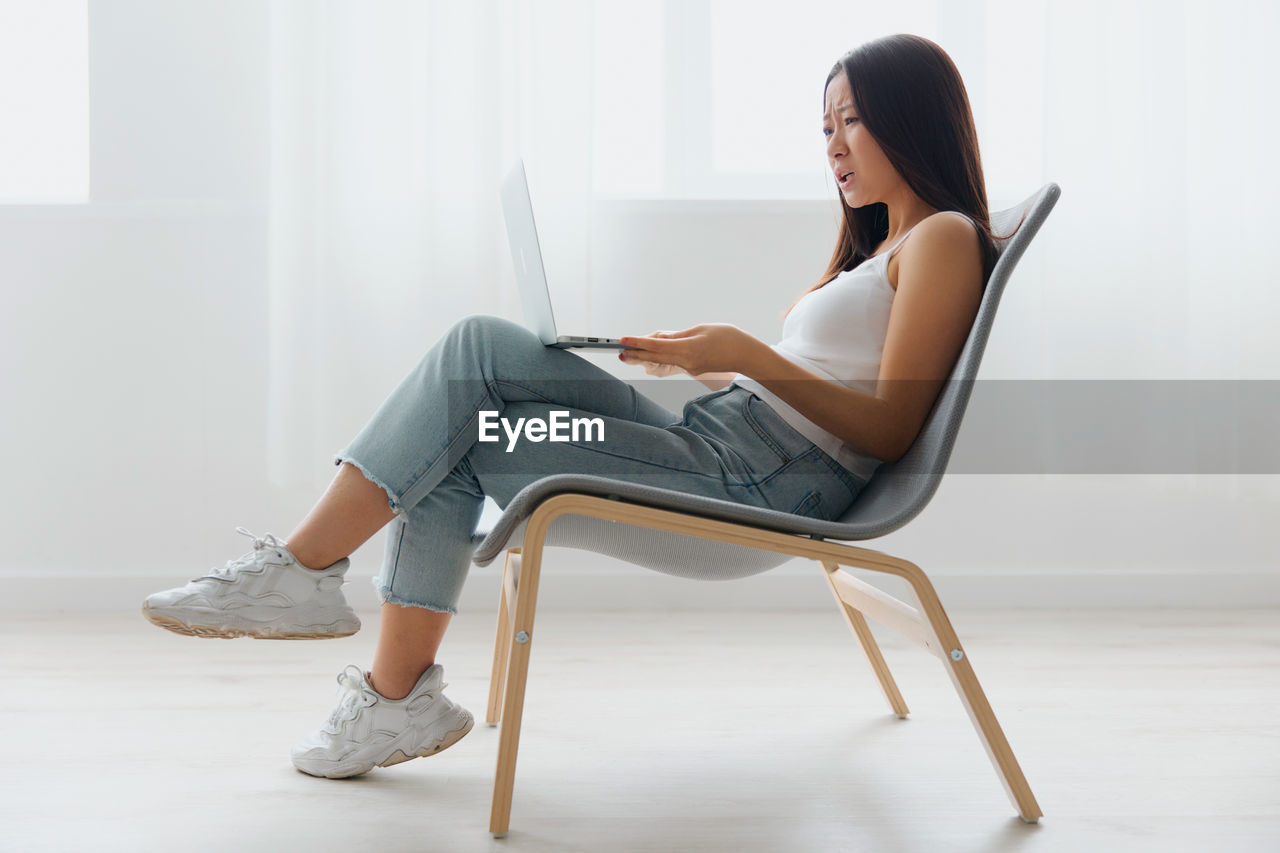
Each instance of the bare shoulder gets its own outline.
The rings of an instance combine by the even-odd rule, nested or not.
[[[888,261],[888,273],[891,286],[897,291],[901,280],[900,273],[904,265],[927,277],[955,279],[960,272],[960,277],[977,288],[981,289],[983,261],[979,233],[973,222],[963,215],[953,211],[940,211],[921,221]]]

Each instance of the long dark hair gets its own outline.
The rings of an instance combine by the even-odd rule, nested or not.
[[[981,240],[984,288],[999,255],[994,240],[1013,236],[992,234],[976,129],[968,97],[959,71],[947,53],[931,40],[912,34],[894,34],[870,41],[844,54],[831,69],[823,88],[824,110],[827,86],[843,71],[848,80],[859,119],[912,191],[935,210],[954,210],[968,214],[978,224]],[[820,280],[801,294],[783,315],[784,319],[805,295],[826,285],[843,271],[851,270],[868,258],[873,248],[888,237],[888,208],[881,202],[854,209],[840,195],[843,220],[835,250]]]

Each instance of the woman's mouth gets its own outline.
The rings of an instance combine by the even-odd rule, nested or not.
[[[844,174],[839,180],[839,186],[843,188],[848,185],[852,178],[854,173],[850,172]]]

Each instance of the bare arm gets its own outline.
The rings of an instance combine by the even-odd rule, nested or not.
[[[897,414],[885,399],[844,386],[806,370],[770,349],[762,348],[757,361],[748,367],[749,375],[815,424],[858,450],[885,461],[894,461],[900,456],[903,431]]]
[[[693,377],[701,382],[713,391],[722,389],[728,386],[738,374],[735,372],[706,372]]]

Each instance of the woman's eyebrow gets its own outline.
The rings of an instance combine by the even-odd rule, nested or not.
[[[854,108],[852,103],[845,103],[837,106],[835,111],[841,111]],[[823,118],[824,120],[828,117],[829,113],[824,113]]]

